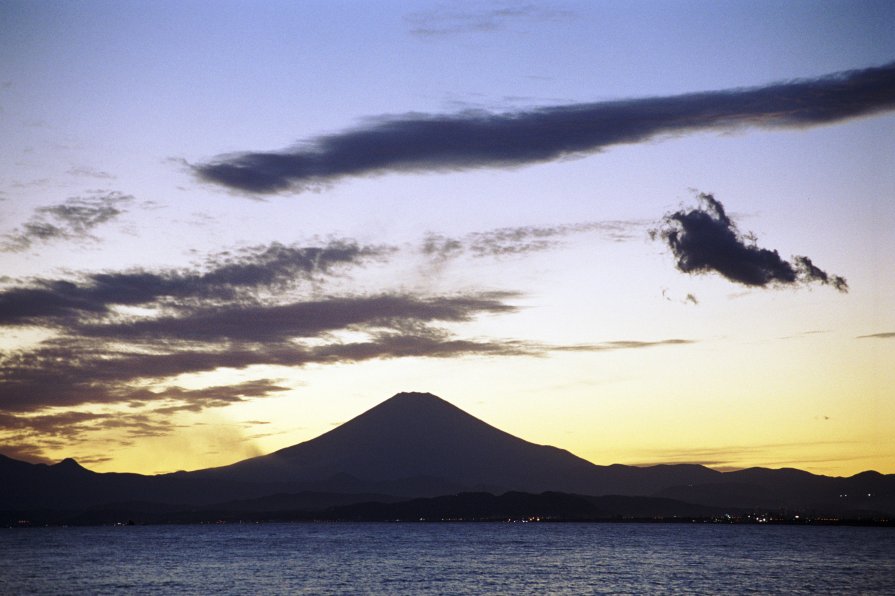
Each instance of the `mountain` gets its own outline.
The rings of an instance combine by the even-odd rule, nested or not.
[[[513,491],[537,495],[548,491],[597,497],[615,494],[628,501],[614,504],[612,511],[627,511],[633,507],[649,518],[649,508],[660,508],[659,503],[691,504],[702,510],[781,510],[854,517],[895,516],[895,476],[867,472],[848,478],[833,478],[790,469],[776,470],[757,468],[724,473],[697,465],[597,466],[562,449],[530,443],[491,426],[432,394],[400,393],[346,423],[314,439],[265,455],[222,467],[153,476],[91,472],[69,458],[55,465],[31,464],[0,456],[0,512],[47,510],[83,511],[109,507],[132,512],[136,506],[148,511],[200,510],[208,512],[318,511],[374,500],[382,503],[459,494],[486,493],[497,495]],[[454,505],[456,501],[439,501],[437,506]],[[474,501],[491,508],[481,497]],[[497,502],[503,508],[510,501]]]
[[[586,493],[601,490],[600,481],[593,474],[595,465],[562,449],[532,444],[493,427],[439,398],[428,393],[400,393],[368,411],[317,438],[273,453],[220,468],[198,472],[200,477],[236,479],[247,482],[280,481],[325,484],[338,475],[344,483],[354,483],[365,488],[390,487],[393,492],[413,494],[443,494],[452,490],[469,490],[542,492],[547,490]]]
[[[788,468],[780,469],[751,468],[723,474],[720,479],[709,483],[680,484],[657,491],[654,495],[703,505],[718,507],[745,507],[753,509],[767,509],[798,511],[808,514],[824,515],[831,514],[841,517],[895,517],[895,475],[885,475],[872,471],[864,472],[845,478],[816,475],[800,470]]]
[[[311,485],[331,490],[336,488],[384,492],[414,496],[443,494],[462,491],[521,491],[528,492],[559,491],[583,494],[621,494],[646,495],[675,484],[707,483],[718,479],[722,474],[701,466],[688,465],[656,466],[648,469],[621,465],[597,466],[562,449],[530,443],[491,426],[436,396],[426,393],[400,393],[348,422],[312,440],[228,466],[193,473],[204,478],[226,478],[249,482],[267,482],[273,480]]]
[[[0,455],[0,510],[14,511],[42,509],[82,509],[116,503],[138,501],[165,504],[205,504],[229,499],[252,498],[275,493],[270,487],[237,482],[226,479],[204,479],[174,474],[154,476],[126,473],[97,473],[86,469],[70,458],[53,465],[25,463]]]

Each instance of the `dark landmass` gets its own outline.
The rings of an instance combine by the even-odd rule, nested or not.
[[[77,525],[131,523],[137,524],[305,521],[582,521],[679,518],[684,519],[719,517],[725,514],[721,510],[660,498],[615,496],[593,497],[552,492],[538,494],[510,492],[499,495],[477,492],[395,501],[394,497],[359,495],[308,493],[292,495],[278,495],[274,498],[225,503],[199,507],[185,507],[143,502],[123,503],[77,511],[35,510],[27,512],[30,517],[21,518],[26,512],[0,512],[0,520],[6,526],[19,525],[22,521],[32,525]],[[336,505],[324,505],[333,502],[343,503]]]
[[[0,456],[0,521],[3,525],[116,523],[126,519],[141,523],[176,523],[221,521],[506,519],[593,520],[767,519],[782,520],[886,520],[895,518],[895,476],[869,471],[847,478],[816,475],[799,470],[754,468],[724,473],[698,465],[598,466],[558,448],[533,444],[496,429],[431,394],[402,393],[315,439],[266,455],[218,468],[153,476],[91,472],[70,458],[54,465],[32,464]]]
[[[243,502],[250,505],[228,503],[199,507],[174,506],[143,502],[123,503],[77,511],[46,510],[0,511],[0,527],[19,527],[105,525],[198,524],[313,522],[621,522],[655,523],[799,524],[895,526],[895,521],[887,517],[851,517],[807,516],[785,511],[751,511],[710,507],[662,498],[611,495],[598,497],[552,492],[538,494],[510,492],[500,495],[478,492],[394,501],[392,497],[377,496],[377,500],[365,501],[362,495],[332,495],[318,494],[280,495],[268,502],[264,499]],[[351,504],[316,508],[331,498]]]
[[[508,492],[498,496],[488,493],[467,493],[429,498],[421,498],[392,503],[371,502],[335,507],[326,512],[335,519],[354,521],[540,521],[591,521],[604,520],[687,518],[698,518],[724,515],[721,510],[660,498],[613,496],[593,497],[554,492],[536,493]]]

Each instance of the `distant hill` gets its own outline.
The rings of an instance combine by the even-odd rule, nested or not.
[[[536,495],[546,492],[606,497],[610,495],[629,498],[611,511],[622,511],[635,506],[645,518],[662,503],[689,504],[693,511],[736,510],[780,510],[854,517],[895,517],[895,476],[868,471],[849,478],[825,477],[794,469],[772,470],[759,468],[723,473],[699,465],[597,466],[562,449],[530,443],[495,428],[435,396],[427,393],[400,393],[350,421],[314,439],[265,455],[218,468],[153,476],[91,472],[69,458],[55,465],[31,464],[0,456],[0,512],[57,511],[80,512],[118,507],[122,512],[138,509],[172,512],[194,510],[259,514],[272,511],[315,512],[367,502],[391,503],[402,500],[479,493],[502,495],[508,492]],[[488,509],[487,499],[477,498],[476,503]],[[537,499],[522,500],[532,506]]]

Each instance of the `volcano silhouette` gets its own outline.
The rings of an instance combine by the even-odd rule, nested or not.
[[[312,440],[229,466],[203,471],[210,476],[222,476],[245,482],[281,482],[330,483],[356,484],[366,489],[387,487],[402,493],[439,493],[449,489],[470,490],[520,490],[533,491],[560,490],[586,492],[597,488],[593,474],[597,466],[562,449],[534,444],[513,436],[478,419],[430,393],[399,393],[346,423]]]
[[[759,509],[797,511],[861,518],[895,517],[895,475],[868,471],[847,478],[819,476],[801,470],[753,468],[725,473],[692,463],[647,466],[596,465],[559,448],[534,444],[506,433],[429,393],[400,393],[355,418],[314,439],[265,455],[222,467],[152,476],[123,473],[95,473],[68,459],[54,465],[28,463],[0,456],[0,521],[21,519],[21,511],[41,512],[48,523],[66,523],[84,515],[99,524],[133,510],[145,519],[182,520],[203,519],[194,507],[216,512],[256,510],[321,510],[328,506],[376,501],[384,503],[403,499],[477,493],[496,495],[507,492],[617,496],[623,503],[611,506],[618,511],[636,509],[641,516],[667,515],[669,499],[677,504],[674,515],[682,514],[681,503],[743,511]],[[186,511],[181,517],[158,517],[157,511]]]

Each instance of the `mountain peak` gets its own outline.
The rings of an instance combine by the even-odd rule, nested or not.
[[[364,428],[366,433],[373,435],[385,435],[408,432],[412,428],[427,428],[431,431],[433,426],[448,426],[459,423],[462,419],[464,425],[471,423],[485,425],[482,422],[458,408],[449,402],[433,394],[425,392],[400,392],[343,425],[350,429]],[[341,434],[338,428],[330,434]]]
[[[384,402],[382,404],[394,401],[404,402],[415,401],[427,401],[433,403],[449,403],[441,398],[431,393],[425,392],[399,392]]]
[[[370,431],[393,432],[411,426],[428,423],[446,417],[450,420],[474,420],[478,423],[483,423],[449,402],[433,394],[425,392],[400,392],[373,407],[345,424],[351,427],[359,425],[370,425],[380,428]]]
[[[391,399],[398,398],[402,398],[406,399],[411,398],[431,398],[442,399],[429,392],[423,392],[411,391],[409,392],[400,392],[394,395]]]
[[[53,469],[69,473],[82,472],[90,472],[82,466],[74,459],[69,457],[62,460],[58,463],[51,466]]]

